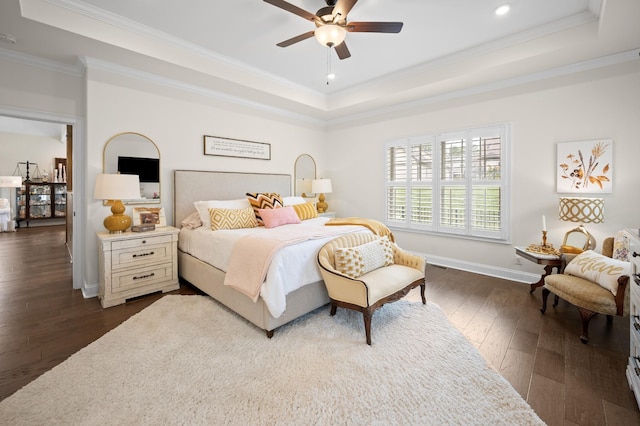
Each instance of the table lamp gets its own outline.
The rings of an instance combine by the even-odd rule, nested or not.
[[[564,221],[579,222],[578,229],[588,237],[587,248],[595,248],[595,238],[584,228],[584,223],[600,223],[604,222],[604,199],[600,198],[572,197],[560,197],[559,202],[559,219]],[[566,244],[566,235],[565,240],[564,244]]]
[[[130,217],[124,214],[125,207],[121,200],[140,199],[140,184],[138,175],[118,174],[98,174],[95,181],[94,196],[95,199],[108,200],[107,204],[111,204],[111,209],[112,215],[105,218],[103,223],[106,229],[111,233],[122,233],[131,226],[132,221]]]
[[[324,194],[333,192],[332,191],[331,179],[313,179],[311,187],[313,193],[319,194],[318,199],[317,207],[317,211],[320,213],[326,212],[328,208],[328,204],[325,202],[325,198]]]

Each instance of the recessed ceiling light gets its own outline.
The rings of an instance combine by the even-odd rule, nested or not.
[[[335,75],[334,73],[330,73],[328,74],[327,75],[327,79],[331,80],[335,79]]]
[[[504,4],[495,9],[495,14],[499,16],[505,15],[510,9],[510,4]]]

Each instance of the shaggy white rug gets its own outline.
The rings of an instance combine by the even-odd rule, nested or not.
[[[0,419],[3,424],[74,425],[178,424],[237,425],[333,424],[366,425],[416,424],[515,425],[544,424],[505,379],[489,367],[474,347],[451,325],[437,305],[401,301],[386,305],[374,314],[372,325],[373,346],[366,345],[361,313],[340,309],[334,318],[325,307],[277,330],[272,338],[207,297],[167,295],[0,403]]]

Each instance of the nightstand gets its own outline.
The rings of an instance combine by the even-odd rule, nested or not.
[[[99,253],[99,297],[104,308],[124,303],[127,299],[159,291],[168,292],[179,288],[177,262],[178,229],[170,226],[146,232],[127,232],[119,234],[111,234],[107,232],[97,233]]]
[[[324,212],[322,213],[318,213],[318,216],[321,217],[334,218],[336,217],[336,213],[334,212]]]

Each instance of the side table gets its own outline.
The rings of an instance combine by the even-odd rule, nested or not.
[[[538,264],[545,265],[544,269],[545,273],[541,276],[540,280],[534,283],[530,284],[530,293],[533,293],[535,289],[544,285],[544,278],[552,273],[554,267],[556,268],[556,272],[559,273],[562,262],[559,256],[551,255],[541,255],[527,251],[523,248],[515,247],[516,254],[530,261]]]

